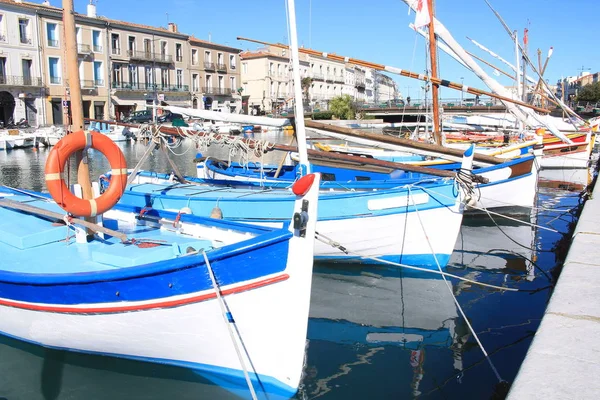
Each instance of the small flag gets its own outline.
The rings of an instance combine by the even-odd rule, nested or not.
[[[416,11],[415,22],[414,24],[416,29],[420,28],[429,24],[430,22],[430,18],[428,6],[428,0],[417,0]]]
[[[526,47],[528,44],[528,30],[526,27],[524,30],[523,42]]]

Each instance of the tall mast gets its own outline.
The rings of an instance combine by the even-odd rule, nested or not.
[[[429,43],[431,67],[431,78],[438,78],[437,63],[437,41],[435,36],[434,21],[434,13],[433,6],[434,8],[433,0],[426,0],[428,1],[430,21],[429,26]],[[441,137],[440,120],[439,109],[440,111],[439,102],[439,85],[432,82],[433,113],[434,140],[436,144],[441,145],[442,143]]]
[[[300,167],[299,171],[303,175],[309,172],[310,166],[308,160],[305,129],[303,103],[300,73],[299,55],[297,34],[295,6],[294,0],[287,0],[290,26],[290,46],[292,61],[292,71],[294,87],[294,91],[295,107],[294,111],[296,136],[298,144],[299,161]]]
[[[524,31],[523,42],[524,44],[523,49],[523,56],[522,75],[522,79],[523,95],[522,100],[523,102],[527,102],[527,83],[526,78],[527,68],[526,57],[528,57],[528,30],[526,27]]]
[[[69,86],[70,97],[71,125],[71,132],[83,130],[84,126],[84,122],[80,79],[79,72],[75,21],[73,7],[73,0],[63,0],[63,20],[66,49],[66,55],[65,59]],[[81,185],[84,199],[91,199],[94,197],[92,191],[87,160],[85,152],[77,152],[76,161],[78,168],[78,183]]]

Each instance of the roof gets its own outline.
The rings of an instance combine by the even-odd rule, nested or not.
[[[202,45],[211,47],[215,47],[223,49],[227,49],[231,51],[236,53],[240,53],[242,50],[238,48],[236,48],[229,46],[216,43],[203,40],[196,37],[192,35],[190,35],[188,39],[191,43],[201,44]]]
[[[241,53],[240,54],[240,58],[243,59],[252,59],[268,57],[273,57],[285,59],[289,59],[289,57],[279,55],[271,52],[265,51],[245,51]]]

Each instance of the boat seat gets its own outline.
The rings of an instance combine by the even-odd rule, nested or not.
[[[64,224],[54,225],[48,220],[34,215],[18,212],[13,210],[0,207],[0,242],[4,243],[22,250],[28,249],[63,240],[67,237],[67,229]]]
[[[113,266],[119,268],[132,267],[175,258],[182,255],[186,254],[188,247],[200,252],[203,248],[206,252],[212,248],[212,242],[208,240],[197,240],[187,242],[164,244],[153,247],[138,246],[130,244],[116,243],[101,250],[92,250],[92,260],[99,263]]]

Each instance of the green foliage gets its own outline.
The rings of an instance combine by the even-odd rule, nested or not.
[[[578,95],[576,99],[578,101],[586,101],[595,102],[600,101],[600,81],[595,83],[589,84],[582,87],[579,91]]]
[[[351,96],[345,94],[340,96],[335,97],[330,101],[329,108],[333,113],[336,117],[342,120],[353,119],[355,118],[355,108],[353,104],[353,100]]]
[[[331,120],[334,114],[330,111],[324,111],[322,112],[314,112],[312,115],[313,120]]]

